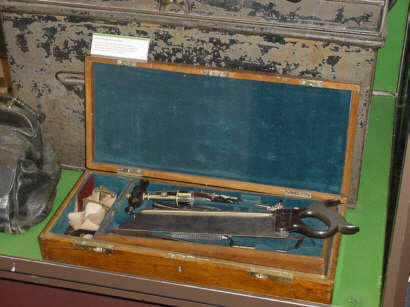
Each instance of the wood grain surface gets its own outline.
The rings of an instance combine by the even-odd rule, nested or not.
[[[276,297],[296,299],[325,303],[330,303],[332,294],[333,282],[320,275],[308,274],[273,269],[218,260],[212,260],[208,258],[197,257],[145,248],[131,248],[117,245],[111,254],[104,254],[94,251],[74,249],[71,239],[60,238],[56,237],[52,238],[42,239],[40,243],[42,248],[44,258],[99,269],[137,275],[141,276],[222,289]]]

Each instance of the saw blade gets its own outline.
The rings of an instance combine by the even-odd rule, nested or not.
[[[132,218],[120,225],[119,229],[134,229],[159,232],[219,234],[233,236],[268,237],[283,238],[288,236],[290,232],[278,229],[276,221],[276,215],[271,213],[247,212],[221,212],[170,210],[142,210]]]

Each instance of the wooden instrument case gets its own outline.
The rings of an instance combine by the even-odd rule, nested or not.
[[[286,206],[306,206],[317,200],[337,199],[346,204],[350,192],[351,170],[360,89],[359,85],[312,79],[293,78],[263,73],[217,69],[205,67],[159,63],[143,63],[126,60],[88,57],[86,61],[86,149],[87,169],[40,236],[40,244],[43,258],[83,266],[165,280],[258,295],[325,303],[331,303],[332,293],[341,234],[325,239],[305,239],[311,247],[295,251],[284,252],[255,248],[245,248],[107,234],[107,230],[125,219],[126,195],[141,178],[148,179],[154,187],[192,189],[238,194],[251,202],[283,200]],[[92,239],[88,239],[66,235],[68,213],[73,211],[75,201],[81,189],[90,184],[94,186],[102,185],[118,193],[118,199]],[[344,206],[340,206],[339,212],[344,214]]]

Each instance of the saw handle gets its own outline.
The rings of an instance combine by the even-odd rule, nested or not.
[[[333,235],[338,232],[345,234],[353,234],[359,231],[359,227],[354,225],[347,222],[343,216],[339,214],[336,210],[329,208],[340,203],[339,201],[335,200],[331,200],[323,202],[316,202],[304,209],[299,210],[297,217],[294,217],[292,225],[296,232],[299,232],[311,237],[321,238],[325,238]],[[327,229],[323,230],[317,230],[313,229],[304,223],[302,219],[307,217],[316,218],[320,220],[327,225]]]

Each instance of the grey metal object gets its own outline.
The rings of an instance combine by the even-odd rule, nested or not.
[[[98,1],[98,6],[95,1],[9,1],[1,0],[0,4],[13,84],[13,92],[19,97],[42,109],[48,115],[44,126],[45,134],[52,142],[63,164],[81,167],[85,165],[84,146],[84,90],[81,84],[77,85],[70,81],[64,85],[55,78],[56,73],[63,71],[83,72],[85,56],[89,55],[91,44],[92,33],[105,33],[147,37],[151,39],[149,61],[169,62],[265,72],[297,77],[313,78],[360,84],[361,88],[359,109],[353,156],[349,204],[356,205],[357,192],[370,98],[377,51],[384,39],[384,1],[339,2],[325,1],[319,6],[316,0],[304,0],[296,4],[281,0],[274,4],[289,12],[279,26],[272,19],[267,23],[263,14],[252,17],[252,12],[248,9],[246,14],[235,6],[216,5],[223,2],[233,4],[237,1],[191,1],[192,14],[171,11],[171,5],[164,13],[158,13],[158,3],[154,1]],[[354,14],[376,16],[367,10],[368,6],[382,11],[377,23],[370,32],[359,30],[369,22],[346,14],[348,6],[354,7]],[[301,14],[307,4],[311,9],[320,7],[321,18],[337,21],[338,27],[331,23],[314,23],[315,30],[310,30],[310,21]],[[274,10],[265,10],[269,3],[265,1],[249,1],[264,12],[268,12],[275,19]],[[348,23],[356,24],[359,29],[348,29]],[[200,18],[190,16],[198,9]],[[344,6],[343,15],[336,13]],[[147,3],[153,6],[147,10]],[[303,6],[298,10],[294,5]],[[338,7],[334,12],[332,5]]]
[[[55,78],[64,85],[67,86],[84,86],[85,82],[84,75],[82,72],[62,71],[60,71],[56,73]]]
[[[110,229],[107,233],[113,234],[134,236],[137,237],[142,237],[162,239],[166,240],[179,241],[194,240],[199,241],[197,240],[214,241],[227,241],[229,244],[230,236],[226,235],[217,234],[211,233],[200,233],[172,232],[168,232],[163,234],[153,233],[146,230],[128,229]]]
[[[50,213],[56,191],[56,186],[60,176],[60,168],[57,162],[55,154],[49,143],[42,138],[40,122],[43,117],[24,103],[14,98],[6,96],[1,98],[1,103],[7,102],[8,105],[0,104],[0,232],[19,234],[24,232],[30,227],[39,223]]]
[[[23,0],[11,1],[3,0],[3,9],[12,12],[20,12],[57,15],[75,15],[85,17],[95,17],[108,20],[123,21],[129,22],[135,20],[145,22],[221,29],[231,31],[243,31],[261,34],[268,33],[302,38],[319,39],[325,38],[334,41],[359,43],[375,47],[383,44],[385,33],[385,17],[388,6],[385,0],[350,1],[306,0],[300,2],[284,0],[269,1],[263,0],[251,0],[247,1],[235,0],[230,1],[216,0],[158,0],[124,1],[108,0],[104,1],[82,0],[69,1],[41,0]]]

